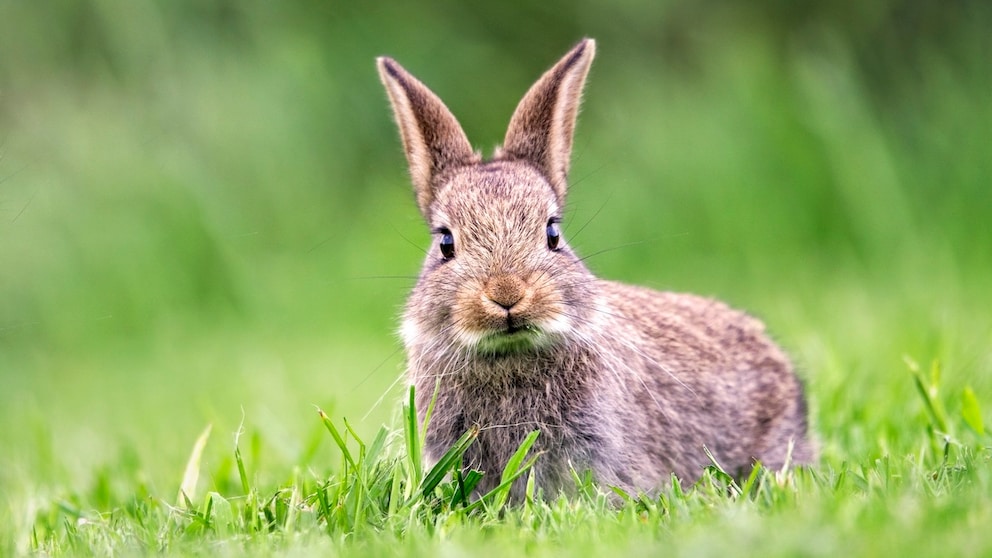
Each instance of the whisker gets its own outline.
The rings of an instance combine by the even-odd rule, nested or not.
[[[387,395],[402,381],[407,377],[402,373],[397,375],[396,379],[385,389],[379,397],[362,417],[361,420],[365,421],[369,416],[384,400]]]
[[[373,279],[377,280],[384,279],[393,279],[416,280],[420,277],[412,275],[373,275],[369,276],[353,276],[352,279]]]
[[[429,254],[429,251],[421,246],[421,245],[411,240],[403,234],[394,226],[392,228],[396,234],[410,245],[415,247],[418,251],[422,252],[425,256]]]
[[[634,241],[602,249],[580,257],[576,259],[583,262],[593,257],[597,256],[624,248],[646,244],[655,240],[654,239],[646,240]]]
[[[573,239],[577,238],[586,227],[597,217],[606,206],[609,202],[612,196],[612,193],[609,193],[606,199],[588,220],[577,230],[569,235]]]
[[[613,336],[610,338],[619,341],[625,347],[639,355],[644,361],[654,365],[663,371],[668,375],[677,383],[698,399],[699,395],[688,385],[675,374],[671,367],[656,360],[645,353],[628,339],[621,336]],[[598,306],[590,306],[585,309],[603,314],[616,319],[621,319],[636,324],[636,320],[614,312],[610,312]],[[654,399],[654,394],[648,387],[641,378],[638,378],[645,390]],[[574,318],[576,317],[569,314],[561,313]],[[658,405],[658,400],[654,400]]]
[[[550,428],[565,428],[564,425],[549,424],[544,422],[536,421],[521,421],[523,422],[500,424],[493,424],[484,426],[480,426],[480,431],[483,431],[499,429],[511,428],[523,426],[535,426],[539,427],[543,430]]]

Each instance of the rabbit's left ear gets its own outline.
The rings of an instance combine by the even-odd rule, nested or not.
[[[435,198],[436,177],[447,169],[476,162],[480,159],[473,151],[467,138],[459,123],[442,101],[429,89],[392,59],[380,56],[377,61],[380,77],[387,91],[401,135],[419,208],[426,218],[429,214],[429,208]]]
[[[577,45],[535,83],[519,103],[512,117],[499,157],[508,160],[527,160],[543,172],[553,187],[560,204],[564,204],[575,124],[584,83],[595,54],[595,40],[586,38]]]

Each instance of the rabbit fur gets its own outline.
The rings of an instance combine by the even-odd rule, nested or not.
[[[802,385],[785,354],[769,338],[761,322],[718,301],[693,295],[662,292],[596,278],[557,230],[565,203],[573,134],[583,85],[595,52],[595,41],[585,38],[533,85],[513,113],[503,145],[489,161],[474,152],[459,123],[439,98],[392,59],[381,57],[376,62],[399,128],[419,209],[435,237],[406,306],[401,331],[421,422],[434,399],[424,446],[427,461],[436,461],[469,427],[480,426],[478,437],[464,455],[464,465],[484,472],[477,494],[497,486],[504,465],[530,431],[541,430],[533,449],[543,452],[534,467],[535,484],[549,497],[576,486],[572,474],[590,471],[598,482],[634,492],[652,492],[669,482],[673,473],[684,482],[694,482],[711,462],[704,448],[727,470],[742,475],[758,461],[770,468],[813,462],[817,451],[807,432],[806,404]],[[523,482],[518,480],[511,494],[521,497]]]

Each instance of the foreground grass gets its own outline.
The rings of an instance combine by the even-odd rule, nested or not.
[[[154,493],[143,483],[139,464],[134,461],[103,469],[88,490],[66,493],[41,506],[28,529],[18,534],[11,552],[53,555],[109,555],[139,553],[226,555],[331,552],[345,555],[465,553],[477,555],[575,555],[664,553],[668,555],[717,555],[736,554],[833,556],[852,552],[865,555],[986,555],[992,551],[992,538],[982,526],[992,523],[992,453],[978,403],[969,389],[961,393],[960,413],[948,414],[939,387],[939,367],[921,371],[917,362],[906,362],[929,418],[915,452],[786,472],[756,468],[749,478],[735,481],[714,463],[696,485],[684,488],[676,481],[659,495],[638,497],[613,492],[576,475],[576,493],[547,502],[532,490],[527,471],[538,456],[527,454],[536,432],[524,443],[502,473],[503,485],[479,499],[466,498],[479,473],[458,471],[460,453],[475,439],[472,430],[429,471],[420,460],[421,431],[412,408],[404,405],[402,432],[382,427],[371,441],[363,441],[346,421],[337,424],[321,411],[317,414],[340,453],[340,463],[333,474],[294,468],[285,482],[263,486],[235,440],[232,458],[215,471],[211,482],[202,482],[202,453],[210,438],[209,427],[195,442],[177,495]],[[527,501],[511,505],[507,503],[508,485],[517,479],[529,481]]]

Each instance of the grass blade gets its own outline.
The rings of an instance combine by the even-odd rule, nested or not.
[[[212,425],[208,425],[200,435],[195,442],[186,465],[177,498],[177,506],[182,506],[186,505],[187,509],[191,509],[190,504],[191,500],[195,497],[195,492],[198,481],[201,460],[203,451],[211,433]]]
[[[904,354],[904,361],[914,377],[914,382],[917,390],[923,399],[928,412],[931,418],[933,426],[942,433],[948,433],[948,424],[943,407],[939,399],[938,383],[940,376],[940,368],[935,360],[931,368],[931,382],[928,384],[924,378],[918,363]]]
[[[430,402],[426,411],[424,420],[421,426],[421,437],[422,439],[426,438],[426,434],[435,406],[440,388],[440,377],[435,381],[435,385]],[[411,407],[412,405],[412,398],[411,400]]]
[[[985,428],[981,413],[981,409],[976,396],[971,386],[966,386],[962,394],[962,415],[965,421],[974,431],[980,435],[985,434]]]
[[[540,454],[532,456],[518,471],[499,485],[465,508],[465,512],[470,512],[482,507],[490,507],[493,511],[497,511],[505,505],[506,499],[502,499],[497,506],[496,497],[504,493],[508,494],[513,483],[521,476],[529,471],[540,456]]]
[[[291,492],[284,529],[287,532],[292,532],[296,525],[297,517],[299,513],[299,509],[303,499],[302,490],[302,481],[299,468],[294,468]]]
[[[754,464],[748,476],[740,487],[740,494],[744,497],[748,497],[757,484],[760,477],[763,475],[765,470],[763,465],[759,462]]]
[[[540,434],[540,430],[535,430],[528,433],[515,452],[508,461],[503,470],[500,484],[501,490],[493,496],[493,504],[496,509],[502,508],[505,504],[509,497],[510,490],[512,486],[512,480],[520,476],[521,466],[528,453]]]
[[[444,478],[456,465],[460,463],[463,455],[468,448],[475,440],[478,436],[479,432],[479,426],[473,426],[459,438],[459,439],[441,458],[432,468],[424,479],[420,487],[420,491],[423,497],[428,497],[441,482]]]
[[[362,439],[358,435],[352,427],[346,418],[343,419],[346,429],[352,436],[354,440],[358,443],[359,447],[359,457],[358,461],[360,462],[364,461],[365,456],[366,452],[366,446]]]
[[[365,461],[367,464],[374,465],[377,461],[383,449],[388,438],[389,430],[385,425],[381,426],[368,450],[368,452],[365,457]]]
[[[703,445],[703,451],[712,464],[706,468],[716,480],[726,483],[727,487],[735,496],[739,496],[743,493],[733,476],[728,473],[720,464],[715,457],[707,447]]]
[[[407,455],[411,468],[411,477],[410,481],[412,486],[420,486],[422,479],[422,469],[420,443],[420,439],[416,409],[415,394],[415,387],[411,385],[409,389],[409,398],[403,409],[404,413],[404,431],[406,442]]]
[[[449,508],[454,508],[460,504],[465,505],[467,504],[475,488],[484,476],[484,474],[472,468],[463,474],[460,469],[456,468],[455,472],[458,483],[458,489],[453,493]]]
[[[540,434],[540,430],[534,430],[527,435],[513,455],[507,463],[502,473],[501,482],[506,481],[517,473],[527,454]]]
[[[235,453],[235,459],[243,492],[247,495],[251,490],[251,489],[243,459],[238,445],[236,440]]]
[[[322,422],[330,433],[336,444],[340,449],[345,459],[352,469],[356,468],[356,464],[344,439],[333,423],[323,410],[318,408],[318,413]]]

